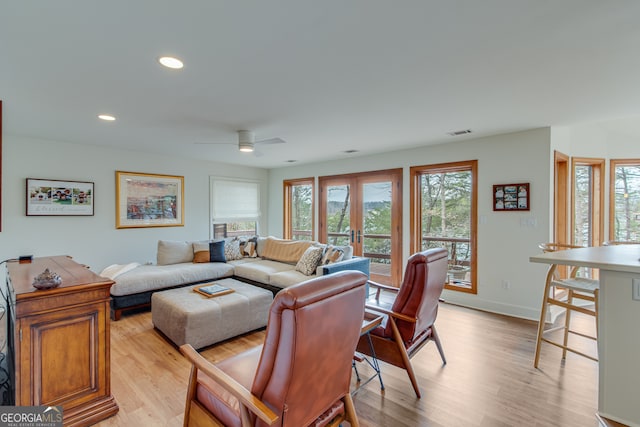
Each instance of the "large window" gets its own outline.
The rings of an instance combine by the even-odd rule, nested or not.
[[[314,178],[304,178],[306,179],[286,180],[283,182],[284,192],[284,238],[296,240],[314,240],[314,199],[313,195],[314,189]]]
[[[603,243],[604,216],[604,160],[589,158],[572,158],[573,181],[572,228],[572,236],[573,244],[583,246],[598,246]]]
[[[609,239],[615,241],[640,241],[640,159],[629,159],[625,160],[611,160],[610,171],[610,216]]]
[[[445,288],[477,294],[476,281],[477,167],[477,160],[461,162],[411,167],[411,253],[435,247],[446,247],[449,252],[448,283]]]
[[[211,221],[212,227],[210,232],[212,238],[218,238],[236,236],[251,236],[257,234],[260,215],[260,186],[259,182],[230,178],[210,177],[211,199]]]

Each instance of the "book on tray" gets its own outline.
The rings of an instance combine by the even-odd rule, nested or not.
[[[208,284],[201,285],[193,288],[194,291],[199,293],[207,297],[211,297],[223,295],[234,292],[232,291],[234,290],[217,283],[206,283]]]

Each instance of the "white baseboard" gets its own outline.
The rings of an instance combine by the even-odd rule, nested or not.
[[[503,303],[479,298],[475,295],[469,295],[456,292],[445,292],[441,295],[445,302],[449,302],[457,305],[480,310],[529,320],[538,321],[541,309]]]

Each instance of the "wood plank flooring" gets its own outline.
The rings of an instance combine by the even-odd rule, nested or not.
[[[437,325],[448,361],[443,367],[434,343],[427,344],[412,360],[423,395],[422,399],[416,399],[405,371],[383,363],[381,368],[386,390],[382,391],[376,379],[355,393],[354,402],[362,426],[491,427],[517,426],[522,427],[597,427],[597,363],[569,353],[565,364],[561,363],[559,349],[548,345],[543,346],[540,369],[532,368],[536,334],[536,323],[464,308],[448,304],[441,304]],[[153,328],[150,312],[122,316],[120,321],[111,323],[111,350],[112,392],[120,407],[118,415],[98,423],[99,427],[118,426],[181,426],[189,367],[178,350]],[[264,331],[259,331],[204,349],[202,355],[214,362],[259,344],[264,340]],[[362,362],[358,367],[363,377],[372,373]],[[584,319],[585,328],[590,328],[590,321]]]

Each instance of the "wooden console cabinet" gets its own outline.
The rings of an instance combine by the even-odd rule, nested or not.
[[[65,426],[89,426],[118,412],[118,406],[111,394],[110,381],[110,346],[109,291],[113,281],[101,277],[66,256],[36,258],[30,263],[9,262],[7,280],[10,297],[11,324],[13,329],[13,355],[15,367],[14,385],[16,406],[30,406],[43,405],[63,407],[63,422]],[[63,282],[59,287],[46,290],[37,290],[32,285],[34,278],[47,268],[61,276]]]

